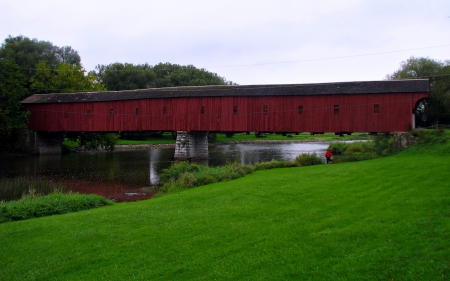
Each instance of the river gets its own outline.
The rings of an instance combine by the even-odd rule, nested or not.
[[[62,183],[74,192],[98,194],[119,202],[140,200],[150,198],[152,194],[150,186],[156,186],[159,182],[161,170],[170,166],[173,161],[174,147],[153,147],[148,149],[128,150],[118,150],[112,153],[104,152],[73,153],[60,155],[22,156],[0,159],[0,178],[13,178],[21,176],[32,178],[42,178]],[[223,165],[230,161],[238,161],[242,164],[248,164],[273,160],[292,160],[297,156],[303,153],[315,153],[322,156],[329,144],[328,142],[307,142],[303,143],[260,143],[244,144],[238,143],[213,145],[209,147],[209,158],[206,164],[213,166]]]

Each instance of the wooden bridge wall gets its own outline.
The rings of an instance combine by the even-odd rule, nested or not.
[[[391,132],[408,130],[412,122],[412,112],[418,100],[428,97],[428,93],[396,93],[392,94],[359,94],[292,96],[235,97],[188,97],[72,103],[34,104],[23,104],[31,113],[29,120],[29,128],[36,131],[75,132],[176,131],[267,132]],[[379,113],[374,113],[374,104],[379,104]],[[335,105],[339,105],[339,112],[335,113]],[[303,106],[303,112],[299,114],[299,106]],[[264,113],[264,106],[267,106],[267,113]],[[237,105],[237,113],[232,112]],[[204,111],[202,115],[201,109],[203,105]],[[139,114],[135,115],[138,107]]]

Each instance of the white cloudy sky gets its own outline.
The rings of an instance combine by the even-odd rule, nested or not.
[[[296,0],[167,0],[161,1],[145,0],[0,0],[0,39],[21,35],[50,42],[58,46],[70,46],[79,52],[84,68],[92,71],[97,64],[108,64],[116,62],[140,64],[166,62],[184,65],[191,64],[199,68],[204,68],[241,85],[258,84],[309,83],[368,80],[382,80],[386,75],[398,69],[400,62],[412,56],[443,60],[450,59],[450,0],[320,0],[310,1]]]

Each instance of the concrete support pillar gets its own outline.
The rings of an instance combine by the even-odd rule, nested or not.
[[[192,160],[208,159],[209,155],[208,148],[208,140],[207,133],[197,133],[199,132],[188,133],[184,131],[178,131],[177,134],[174,159],[179,161]]]
[[[31,131],[27,131],[24,135],[20,145],[20,149],[23,153],[32,154],[42,155],[51,154],[62,154],[62,134],[58,133],[37,132]]]

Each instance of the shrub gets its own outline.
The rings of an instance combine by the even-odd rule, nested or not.
[[[363,153],[365,154],[360,153],[356,153],[354,154],[346,154],[333,157],[333,163],[352,162],[367,160],[373,159],[378,157],[376,154],[372,153]]]
[[[94,151],[100,148],[109,151],[113,151],[118,142],[120,138],[120,134],[110,133],[69,133],[65,135],[69,142],[76,143],[79,147],[83,147],[86,150],[90,150]]]
[[[200,169],[199,165],[193,164],[189,164],[189,162],[185,161],[181,162],[179,162],[172,165],[168,168],[163,170],[161,174],[161,182],[166,183],[167,183],[175,181],[180,178],[180,177],[183,173],[190,172],[196,172]]]
[[[282,161],[272,160],[268,162],[262,162],[256,163],[252,165],[254,170],[256,171],[259,170],[263,170],[277,168],[279,168],[294,167],[298,165],[293,162],[289,161]]]
[[[90,209],[113,204],[113,202],[99,195],[73,194],[54,193],[49,195],[37,197],[33,197],[27,196],[19,200],[2,203],[0,203],[0,223],[17,220],[23,220],[27,219],[66,213]]]
[[[392,138],[381,135],[382,136],[377,138],[378,142],[373,141],[363,142],[341,143],[336,143],[330,144],[329,149],[333,154],[333,163],[348,162],[352,162],[373,159],[378,157],[387,155],[393,152]]]
[[[195,187],[197,182],[195,175],[195,174],[188,172],[184,172],[186,173],[181,174],[178,180],[180,187],[187,188]]]
[[[161,180],[162,185],[159,189],[160,193],[167,193],[176,192],[183,188],[190,188],[217,182],[231,180],[244,176],[253,172],[253,168],[249,166],[236,163],[229,163],[225,166],[219,167],[210,167],[194,164],[190,164],[187,162],[174,163],[171,167],[162,171]]]
[[[306,154],[302,154],[298,156],[294,159],[294,163],[298,165],[299,166],[307,166],[312,165],[323,164],[323,160],[315,153],[309,154],[310,153]]]
[[[341,142],[337,142],[335,143],[331,143],[328,148],[333,155],[335,156],[343,154],[349,146],[349,144],[347,143]]]
[[[394,152],[393,141],[393,136],[389,134],[381,134],[377,135],[374,135],[372,138],[374,143],[373,150],[377,155],[381,156],[388,155]]]
[[[443,143],[450,141],[450,131],[448,130],[427,130],[424,129],[420,130],[416,130],[412,132],[414,135],[418,137],[417,143],[422,144]]]

